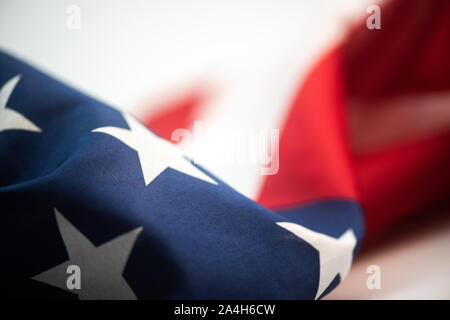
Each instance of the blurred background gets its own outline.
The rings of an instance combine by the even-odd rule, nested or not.
[[[76,88],[109,104],[128,111],[144,121],[150,122],[162,112],[188,102],[201,100],[202,108],[196,110],[196,119],[207,119],[205,133],[218,127],[261,128],[280,128],[294,94],[311,69],[331,49],[352,35],[357,39],[362,33],[351,33],[356,24],[365,24],[368,6],[378,4],[382,7],[381,18],[383,28],[383,2],[363,0],[281,0],[277,1],[259,0],[202,0],[64,1],[0,0],[0,48],[24,60]],[[348,277],[327,299],[450,299],[450,210],[440,202],[448,196],[447,188],[435,206],[429,206],[418,214],[384,233],[364,247]],[[363,102],[377,105],[379,100],[367,98],[369,92],[381,93],[376,97],[385,98],[382,85],[377,91],[355,75],[367,71],[362,66],[373,63],[374,68],[389,70],[399,62],[385,65],[367,54],[379,51],[400,61],[407,60],[409,56],[396,56],[395,44],[403,42],[393,38],[377,38],[377,47],[369,47],[362,41],[357,42],[358,46],[348,46],[352,62],[363,56],[367,57],[363,64],[354,63],[348,80],[350,92],[354,92],[349,107],[351,119],[365,119],[350,121],[355,153],[364,154],[366,145],[375,147],[387,139],[374,130],[363,130],[372,126],[382,127],[391,120],[397,123],[415,123],[411,118],[425,119],[420,123],[392,133],[398,140],[409,130],[415,132],[418,126],[426,128],[420,131],[425,133],[439,119],[447,119],[438,123],[440,130],[448,130],[450,126],[448,90],[432,114],[416,112],[406,122],[402,111],[378,123],[377,112],[368,114],[357,106]],[[249,198],[256,198],[263,179],[254,165],[236,167],[210,163],[205,166]],[[430,13],[430,7],[417,5],[419,14],[402,9],[406,14],[386,19],[408,27],[411,37],[427,37],[420,32],[435,20],[424,20],[422,13]],[[366,285],[369,265],[379,265],[381,272],[381,290],[369,290]],[[390,89],[401,80],[391,76],[384,84]],[[402,105],[413,105],[415,101],[430,104],[429,100],[403,100]],[[411,61],[401,72],[415,66]],[[425,87],[430,83],[424,80],[420,84]],[[412,22],[416,28],[409,28]]]

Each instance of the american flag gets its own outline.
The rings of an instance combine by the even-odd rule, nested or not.
[[[359,205],[353,200],[324,201],[277,213],[269,210],[238,193],[206,170],[183,157],[177,148],[155,134],[134,118],[74,90],[2,52],[1,57],[1,118],[2,180],[1,195],[7,242],[5,258],[15,263],[2,265],[3,274],[8,275],[6,292],[10,295],[56,298],[106,299],[165,298],[319,298],[333,288],[348,272],[363,235],[363,220]],[[74,293],[67,288],[67,273],[70,266],[79,267],[82,276],[80,288]]]
[[[238,122],[257,112],[264,112],[272,119],[281,119],[276,171],[259,177],[257,192],[233,186],[235,179],[246,179],[248,172],[235,173],[228,184],[227,170],[215,174],[215,169],[169,142],[177,128],[192,129],[198,114],[220,114],[224,110],[209,109],[202,96],[193,92],[160,112],[137,117],[87,95],[5,51],[0,51],[0,197],[3,230],[2,295],[15,298],[75,299],[320,299],[333,290],[348,274],[363,240],[370,240],[418,210],[447,198],[450,172],[444,168],[449,159],[447,110],[450,73],[448,31],[449,3],[444,1],[421,2],[421,9],[412,10],[407,1],[399,0],[384,4],[381,30],[369,30],[364,21],[354,25],[347,35],[312,65],[304,79],[288,92],[284,115],[276,114],[277,104],[259,111],[249,106]],[[220,117],[212,117],[204,121],[211,129]],[[410,24],[399,29],[398,15]],[[216,141],[214,150],[206,150],[206,154],[216,152],[223,146]],[[384,51],[384,43],[396,43]]]

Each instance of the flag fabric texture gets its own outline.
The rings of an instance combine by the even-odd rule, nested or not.
[[[1,185],[0,190],[5,240],[2,273],[5,277],[3,294],[11,297],[105,299],[196,298],[273,298],[312,299],[321,297],[334,287],[348,272],[363,235],[363,220],[359,204],[350,200],[325,201],[303,206],[292,212],[275,213],[244,197],[205,170],[186,159],[168,142],[157,136],[132,117],[107,106],[68,87],[2,52],[0,58],[1,107],[0,114]],[[79,288],[72,289],[70,276],[78,270],[82,276]]]
[[[449,5],[442,0],[419,9],[421,19],[412,19],[408,30],[430,26],[423,33],[433,37],[426,45],[418,45],[410,31],[400,28],[397,34],[383,32],[373,33],[361,26],[353,30],[349,38],[322,58],[299,87],[281,131],[279,173],[265,178],[256,201],[246,198],[204,168],[184,157],[175,146],[162,139],[190,117],[189,112],[178,112],[145,122],[155,133],[130,115],[110,107],[67,86],[6,53],[0,52],[0,199],[4,230],[2,273],[4,277],[2,295],[15,298],[75,299],[318,299],[330,292],[347,274],[362,242],[366,223],[369,238],[412,212],[446,196],[449,171],[439,166],[448,162],[448,135],[441,130],[410,138],[408,126],[395,126],[388,139],[358,129],[370,127],[367,119],[379,119],[383,125],[392,120],[385,108],[405,105],[405,101],[426,101],[417,107],[428,106],[429,96],[448,89],[448,21]],[[408,8],[406,1],[395,1],[386,6],[383,30],[395,30],[397,14],[417,17],[418,11]],[[396,42],[390,48],[367,60],[367,56],[388,41]],[[400,115],[411,115],[409,108]]]

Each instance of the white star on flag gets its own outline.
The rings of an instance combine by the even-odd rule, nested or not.
[[[29,120],[15,110],[7,108],[7,104],[10,97],[20,79],[20,75],[17,75],[4,84],[0,91],[0,132],[8,130],[24,130],[28,131],[41,132],[41,129],[34,124]]]
[[[62,289],[70,292],[78,294],[80,299],[108,299],[135,300],[136,296],[125,280],[122,275],[130,253],[139,234],[142,230],[142,226],[124,234],[101,245],[96,247],[81,233],[61,214],[55,208],[55,214],[59,229],[69,256],[69,260],[54,267],[32,278],[33,279]],[[79,267],[81,271],[81,289],[69,289],[67,283],[68,274],[66,269],[71,265],[75,265]]]
[[[357,242],[355,235],[352,229],[348,229],[341,237],[337,239],[324,234],[316,232],[295,223],[285,222],[280,222],[276,224],[289,231],[298,237],[307,242],[319,252],[320,268],[319,283],[315,299],[318,299],[339,273],[341,280],[343,280],[350,270],[353,258],[353,252]]]
[[[147,186],[167,168],[169,167],[183,173],[213,184],[217,184],[215,181],[183,157],[181,153],[177,148],[167,141],[157,136],[127,113],[122,114],[126,122],[130,129],[125,129],[117,127],[103,127],[95,129],[91,132],[101,132],[112,136],[124,143],[136,151],[137,151],[140,163],[146,186]]]

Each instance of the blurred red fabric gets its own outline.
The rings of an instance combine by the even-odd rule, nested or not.
[[[271,209],[291,208],[315,200],[346,198],[359,201],[364,209],[366,221],[366,239],[371,240],[403,219],[446,200],[450,189],[450,96],[444,96],[450,91],[450,2],[443,0],[417,0],[413,6],[409,0],[385,1],[381,8],[381,30],[368,30],[365,18],[351,29],[343,42],[322,57],[301,83],[293,97],[286,121],[281,128],[280,145],[280,168],[276,175],[265,177],[256,201]],[[168,139],[172,130],[182,127],[188,128],[203,101],[194,94],[176,102],[156,117],[149,117],[146,123]],[[438,108],[432,108],[428,100],[443,93]],[[398,112],[390,112],[398,107]]]

